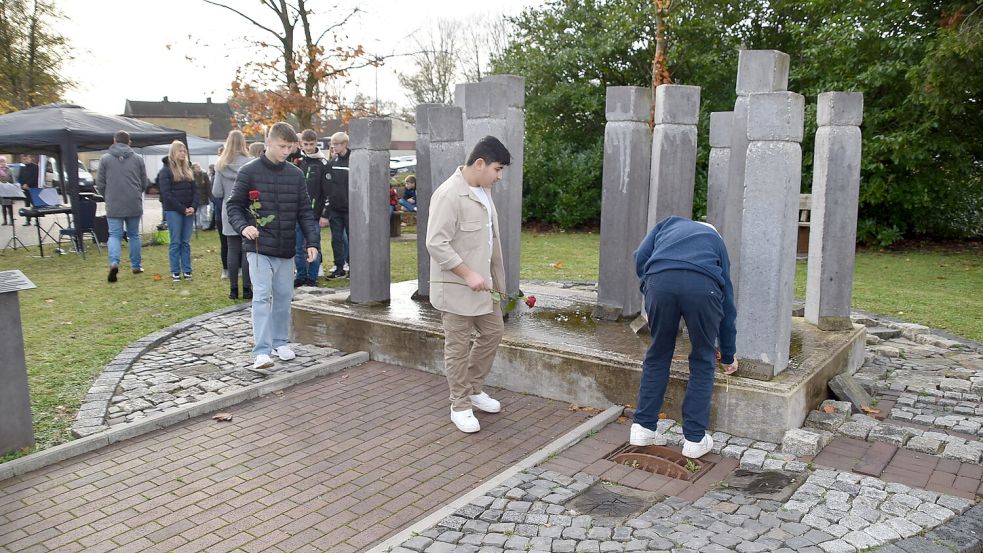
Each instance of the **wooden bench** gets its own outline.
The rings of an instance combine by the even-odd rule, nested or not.
[[[800,194],[798,214],[798,231],[796,251],[797,255],[807,255],[809,247],[809,232],[811,220],[811,213],[812,207],[811,194]]]

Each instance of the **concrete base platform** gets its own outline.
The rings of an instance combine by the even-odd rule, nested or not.
[[[508,315],[504,338],[488,381],[490,385],[579,405],[604,408],[612,404],[634,405],[637,400],[642,360],[650,338],[633,334],[625,322],[594,321],[591,317],[597,299],[594,293],[525,284],[522,291],[538,298],[532,311],[523,305]],[[792,359],[788,369],[768,382],[733,375],[716,379],[710,429],[779,444],[786,429],[799,428],[810,410],[829,397],[827,382],[838,373],[855,372],[864,360],[865,329],[859,325],[848,331],[822,332],[796,316],[793,320]],[[348,302],[348,294],[313,295],[295,300],[292,311],[292,339],[299,342],[326,345],[346,351],[367,351],[372,359],[441,374],[444,370],[441,315],[427,303],[410,299],[416,288],[415,280],[392,284],[390,304],[357,305]],[[688,377],[688,344],[682,336],[676,348],[664,410],[671,419],[680,420],[680,409]]]

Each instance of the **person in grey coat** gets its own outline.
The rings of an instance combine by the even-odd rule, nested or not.
[[[130,137],[126,131],[118,131],[114,136],[114,143],[100,161],[96,182],[96,191],[104,197],[109,234],[108,247],[109,272],[108,282],[116,282],[121,254],[122,236],[125,224],[132,273],[137,274],[143,273],[141,251],[140,222],[143,212],[143,195],[149,184],[143,158],[135,153],[130,146]]]
[[[234,130],[229,133],[222,153],[216,163],[211,192],[213,196],[221,201],[221,232],[226,238],[228,247],[226,260],[230,289],[229,298],[235,300],[239,298],[238,275],[241,267],[243,288],[242,299],[252,299],[252,290],[248,266],[242,246],[242,237],[229,223],[226,203],[231,195],[239,169],[252,159],[248,154],[245,138],[241,131]]]

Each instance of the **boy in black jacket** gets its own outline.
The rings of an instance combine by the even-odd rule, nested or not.
[[[324,209],[327,192],[327,184],[326,175],[329,169],[328,160],[317,147],[317,135],[313,129],[306,129],[301,134],[301,144],[300,157],[295,162],[304,174],[308,194],[312,202],[312,208],[315,214],[321,214]],[[295,259],[296,273],[294,281],[294,287],[305,286],[316,286],[316,282],[320,268],[321,261],[320,256],[312,262],[307,262],[305,249],[306,243],[303,230],[299,224],[296,230],[296,246]],[[320,247],[320,226],[318,226],[318,239],[317,246]]]
[[[329,171],[326,176],[328,183],[328,200],[321,219],[322,226],[330,224],[332,238],[331,243],[334,261],[334,267],[327,278],[331,279],[346,278],[349,253],[349,229],[348,194],[349,161],[350,155],[348,134],[342,132],[338,132],[331,136],[331,149],[334,155],[329,166]]]
[[[254,369],[273,367],[272,354],[284,361],[292,360],[296,355],[288,345],[290,303],[292,299],[296,229],[299,224],[307,244],[306,253],[308,263],[314,261],[319,251],[317,221],[308,195],[303,173],[297,167],[285,161],[299,139],[290,124],[280,122],[271,127],[266,140],[266,151],[262,156],[244,165],[239,171],[227,207],[229,224],[244,237],[243,248],[247,253],[253,289],[252,316],[254,339]]]

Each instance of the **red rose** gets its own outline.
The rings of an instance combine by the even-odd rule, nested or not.
[[[255,201],[259,200],[260,196],[260,194],[258,190],[250,190],[248,193],[249,198],[251,201]]]
[[[525,303],[529,308],[533,308],[535,306],[536,302],[536,297],[531,295],[526,298]]]

